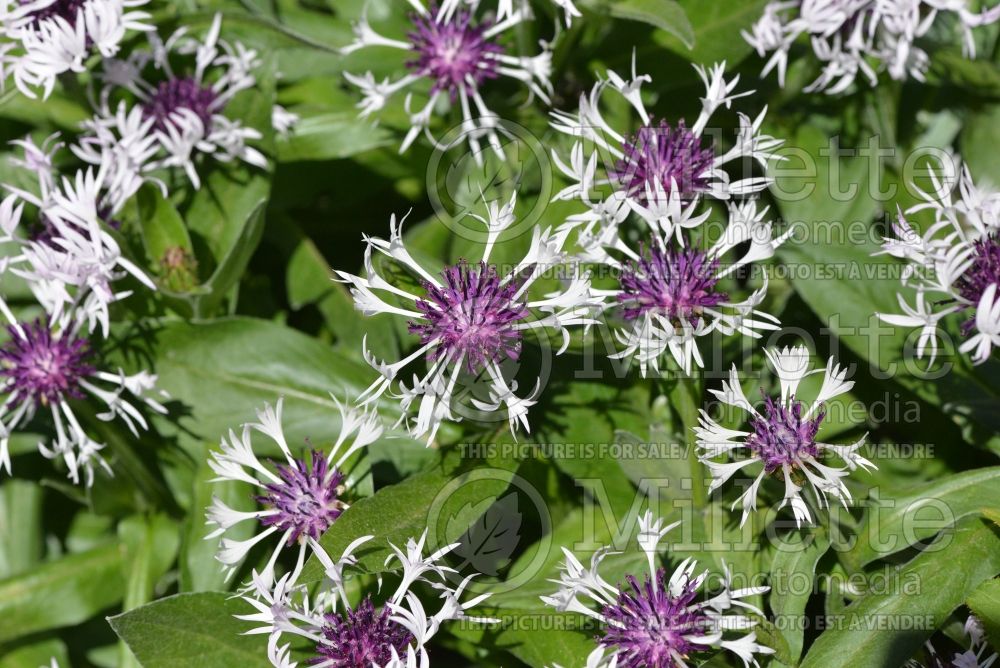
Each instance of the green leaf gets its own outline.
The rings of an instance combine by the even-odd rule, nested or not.
[[[358,501],[345,511],[322,537],[320,543],[332,558],[337,559],[350,543],[361,536],[370,535],[376,537],[357,552],[359,568],[374,574],[393,569],[384,564],[385,558],[391,554],[390,542],[402,548],[409,538],[418,539],[426,528],[428,532],[427,551],[458,541],[470,526],[489,506],[482,501],[499,499],[508,488],[517,468],[517,462],[501,459],[487,463],[462,457],[460,452],[450,454],[428,470],[410,477],[400,483],[382,488],[372,496]],[[307,565],[302,577],[306,581],[318,579],[322,572],[317,560],[312,559]],[[462,512],[469,508],[479,508],[479,513]]]
[[[51,659],[55,658],[59,666],[69,666],[66,644],[58,639],[52,639],[45,639],[18,647],[0,655],[0,668],[48,668]]]
[[[773,650],[774,660],[780,664],[789,665],[794,665],[797,659],[797,651],[794,655],[786,636],[770,620],[753,615],[757,623],[754,629],[759,643]]]
[[[216,442],[223,434],[254,418],[254,410],[284,397],[284,423],[288,442],[294,446],[309,438],[319,443],[335,441],[340,431],[340,415],[331,393],[341,400],[355,398],[368,383],[372,374],[368,367],[332,350],[326,345],[302,333],[272,322],[250,318],[234,317],[199,323],[171,322],[154,333],[160,387],[172,396],[182,399],[187,407],[172,413],[182,430],[202,442]]]
[[[118,526],[118,537],[124,549],[123,573],[126,581],[126,586],[123,607],[127,610],[146,603],[153,598],[154,588],[158,581],[172,566],[177,553],[179,538],[176,523],[163,513],[147,516],[131,516],[121,521]]]
[[[0,117],[7,118],[35,125],[41,124],[46,121],[60,128],[74,132],[78,131],[80,123],[91,118],[93,112],[83,104],[69,97],[62,90],[57,90],[45,100],[40,97],[33,99],[27,97],[11,86],[0,99]]]
[[[204,318],[216,314],[219,306],[232,287],[239,282],[262,237],[265,221],[266,199],[258,201],[245,221],[239,235],[224,255],[211,276],[190,298],[195,316]]]
[[[399,348],[392,323],[395,316],[389,314],[361,317],[355,306],[353,298],[345,285],[336,281],[331,265],[311,238],[306,236],[291,217],[279,215],[266,232],[265,244],[281,249],[288,257],[285,270],[287,298],[292,309],[298,310],[313,303],[322,315],[327,328],[336,337],[335,348],[356,356],[364,340],[379,357],[389,358],[399,355]]]
[[[611,383],[594,377],[613,378],[611,369],[605,367],[582,371],[570,382],[563,381],[556,370],[561,368],[570,378],[574,372],[567,371],[567,366],[554,366],[550,381],[534,415],[543,418],[535,430],[537,442],[545,444],[569,444],[564,448],[560,447],[552,449],[552,458],[559,469],[575,480],[576,484],[608,502],[610,511],[623,515],[632,504],[638,492],[619,463],[615,450],[609,447],[614,441],[616,432],[629,432],[640,436],[648,432],[650,417],[647,410],[650,391],[647,385],[640,383]],[[600,406],[601,410],[595,412],[595,406]],[[601,355],[599,347],[595,354]]]
[[[229,594],[218,592],[205,592],[173,595],[108,619],[110,625],[138,659],[143,668],[173,668],[180,665],[189,668],[217,668],[221,666],[239,666],[243,668],[269,668],[270,664],[267,658],[266,635],[243,635],[250,627],[232,615],[252,612],[252,608],[242,600],[230,598]]]
[[[879,668],[902,665],[918,651],[923,643],[980,584],[1000,572],[1000,540],[995,527],[979,518],[967,518],[957,525],[953,535],[944,536],[946,547],[921,553],[893,574],[893,580],[901,583],[901,588],[891,587],[892,591],[867,594],[845,608],[836,625],[823,632],[812,645],[801,664],[801,668]],[[890,624],[910,626],[889,632]],[[917,583],[916,591],[906,591],[907,582],[911,588]]]
[[[782,662],[794,666],[801,654],[805,631],[798,623],[805,612],[807,604],[815,586],[815,571],[820,559],[830,547],[830,542],[822,528],[811,532],[795,531],[777,546],[770,570],[770,584],[769,603],[775,625],[787,646],[789,659]]]
[[[1000,157],[994,149],[1000,137],[1000,104],[991,104],[972,111],[963,118],[960,140],[962,159],[973,175],[984,175],[979,178],[995,178],[987,175],[1000,175]],[[1000,91],[1000,82],[997,89]]]
[[[945,84],[958,87],[981,96],[1000,97],[1000,66],[988,60],[982,59],[971,60],[959,50],[939,49],[934,53],[927,76],[929,84]]]
[[[676,0],[623,0],[610,5],[610,12],[613,17],[643,22],[663,30],[675,36],[689,49],[694,47],[695,37],[693,30],[684,10]]]
[[[43,519],[42,507],[43,497],[43,488],[29,481],[7,478],[0,486],[0,577],[6,577],[23,572],[39,562],[42,555]]]
[[[209,482],[217,476],[208,465],[208,452],[215,444],[205,444],[198,459],[198,468],[194,477],[190,511],[185,522],[180,560],[180,589],[184,592],[197,592],[227,589],[227,582],[224,570],[215,557],[218,547],[218,539],[208,540],[204,539],[213,529],[206,524],[205,511],[211,503],[213,495],[218,497],[230,507],[240,511],[252,511],[257,507],[253,500],[254,490],[246,483],[235,481]],[[225,535],[235,540],[245,540],[251,538],[256,528],[252,522],[242,522],[230,528]]]
[[[178,248],[193,254],[193,249],[187,229],[182,218],[172,203],[165,199],[159,188],[152,184],[143,184],[137,195],[139,221],[144,245],[149,261],[155,263],[160,262],[169,250]]]
[[[883,494],[883,498],[873,498],[864,522],[857,532],[857,540],[850,550],[841,554],[841,560],[850,571],[855,572],[871,562],[906,549],[912,544],[926,540],[952,522],[970,515],[980,515],[984,509],[1000,510],[1000,467],[989,467],[964,472],[933,481],[898,494]]]
[[[1000,647],[1000,579],[992,579],[985,582],[970,595],[966,603],[982,624],[992,647]]]
[[[132,515],[118,524],[118,535],[124,550],[123,576],[126,582],[123,608],[128,611],[151,600],[154,595],[154,588],[158,581],[174,563],[179,541],[176,523],[164,514],[147,516]],[[120,668],[137,665],[133,656],[122,645],[118,664]]]
[[[517,610],[504,609],[499,615],[500,624],[462,625],[454,634],[478,646],[505,650],[528,666],[548,666],[559,665],[573,667],[585,665],[587,656],[596,648],[592,633],[585,631],[588,622],[582,615],[555,612],[548,608],[541,609]],[[485,614],[495,614],[491,611]]]
[[[725,2],[706,2],[702,0],[677,0],[685,13],[693,35],[693,47],[672,35],[654,35],[658,47],[664,46],[695,63],[709,64],[713,62],[727,61],[729,67],[733,67],[751,52],[752,48],[740,35],[740,30],[748,30],[761,15],[768,0],[729,0]]]
[[[359,118],[356,109],[349,112],[332,112],[303,117],[295,127],[288,139],[278,144],[278,160],[282,162],[327,160],[348,158],[362,152],[393,144],[397,141],[388,129],[376,125],[369,119]]]
[[[77,624],[120,602],[124,592],[124,583],[121,576],[122,554],[118,546],[112,544],[99,547],[40,565],[32,570],[0,581],[0,617],[5,621],[0,627],[0,643],[42,631]]]

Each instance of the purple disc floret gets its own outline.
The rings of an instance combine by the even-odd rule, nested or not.
[[[485,35],[493,23],[487,20],[473,25],[471,13],[466,10],[458,10],[449,21],[437,20],[438,11],[437,6],[431,5],[425,15],[415,14],[410,16],[416,28],[407,35],[418,57],[406,64],[410,69],[432,80],[432,92],[447,91],[453,102],[461,90],[475,90],[486,80],[498,78],[498,56],[504,52],[503,48]]]
[[[747,447],[763,462],[765,470],[769,474],[786,466],[796,467],[807,457],[816,458],[819,454],[816,437],[825,413],[821,408],[813,418],[803,418],[803,404],[792,399],[789,407],[781,406],[770,397],[766,397],[764,409],[760,416],[754,415],[750,420],[753,432],[746,440]]]
[[[647,576],[641,585],[633,575],[626,576],[629,588],[620,587],[616,603],[603,607],[603,616],[610,622],[598,642],[603,646],[615,649],[620,668],[673,668],[682,665],[681,661],[705,646],[694,642],[690,638],[710,635],[712,627],[710,618],[695,601],[697,594],[697,581],[686,581],[678,594],[671,593],[664,569],[657,569],[656,584]]]
[[[462,261],[443,270],[443,286],[439,287],[425,282],[426,298],[415,302],[416,307],[428,322],[409,323],[409,332],[420,335],[422,345],[438,339],[439,345],[429,354],[432,361],[448,354],[455,359],[463,357],[470,372],[478,372],[491,363],[518,358],[521,350],[522,335],[515,325],[528,316],[528,308],[516,299],[519,288],[518,282],[514,280],[502,281],[493,267],[481,262],[473,267]]]
[[[59,17],[65,20],[71,24],[75,24],[77,17],[79,13],[87,2],[87,0],[55,0],[47,5],[31,11],[29,15],[35,26],[44,21],[53,17]],[[20,0],[20,5],[27,5],[34,0]]]
[[[682,119],[672,128],[664,119],[657,125],[641,127],[634,136],[625,140],[622,149],[623,155],[609,175],[629,196],[645,201],[647,197],[647,185],[651,192],[656,192],[655,186],[660,186],[665,194],[670,195],[676,188],[683,199],[687,199],[708,189],[709,175],[714,163],[714,152],[711,146],[704,146],[702,138],[689,131]]]
[[[617,297],[626,320],[635,320],[650,312],[666,318],[676,325],[686,324],[693,327],[705,308],[715,307],[729,299],[727,293],[716,290],[719,263],[717,259],[711,259],[702,251],[690,248],[679,250],[666,249],[655,245],[647,252],[640,251],[640,260],[626,264],[619,279],[621,290]]]
[[[376,610],[369,595],[352,610],[348,610],[343,614],[326,614],[326,625],[322,628],[323,641],[317,644],[317,657],[313,662],[337,668],[369,668],[374,665],[386,665],[392,658],[392,650],[395,649],[397,656],[406,657],[406,648],[414,639],[408,630],[391,619],[388,607]]]
[[[154,128],[165,132],[172,115],[182,109],[190,110],[200,119],[206,132],[210,130],[212,116],[217,110],[218,95],[214,90],[201,84],[192,77],[169,78],[161,82],[156,89],[143,104],[143,111],[145,118],[154,118]]]
[[[5,386],[8,393],[30,398],[36,406],[56,404],[66,399],[78,399],[84,396],[80,383],[82,379],[94,373],[94,369],[88,362],[90,355],[89,344],[86,339],[65,333],[55,336],[47,324],[36,320],[33,324],[21,325],[20,330],[12,326],[8,327],[9,339],[0,346],[0,376],[6,379]]]
[[[267,526],[276,526],[282,531],[290,531],[290,542],[298,541],[301,536],[318,539],[342,513],[343,504],[338,497],[343,475],[338,471],[330,468],[325,457],[315,449],[311,454],[311,466],[303,459],[295,460],[294,466],[280,465],[275,467],[282,482],[266,484],[267,494],[258,496],[257,500],[265,506],[278,512],[263,516],[260,521]]]
[[[990,285],[1000,285],[1000,243],[993,235],[974,242],[970,266],[956,282],[956,286],[961,297],[971,303],[970,309],[976,309],[983,294]],[[967,335],[975,326],[975,315],[962,324],[962,335]]]

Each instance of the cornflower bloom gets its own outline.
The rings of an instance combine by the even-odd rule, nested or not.
[[[107,59],[98,78],[103,82],[97,96],[95,116],[83,123],[83,136],[73,149],[79,158],[93,165],[109,165],[111,183],[117,184],[119,196],[126,199],[157,170],[165,168],[183,169],[195,189],[201,186],[195,162],[201,154],[223,161],[240,160],[254,166],[265,168],[267,161],[263,154],[247,142],[262,139],[262,133],[226,116],[225,108],[237,94],[256,85],[254,70],[260,63],[256,51],[248,49],[238,42],[230,43],[220,38],[221,15],[217,15],[203,40],[189,35],[186,28],[180,28],[163,41],[154,33],[150,33],[149,50],[135,49],[124,59]],[[183,69],[174,66],[178,59],[191,64]]]
[[[921,358],[928,352],[932,363],[937,353],[941,321],[953,315],[961,318],[960,334],[966,339],[958,346],[961,352],[970,354],[975,363],[983,363],[991,356],[993,348],[1000,345],[1000,194],[989,188],[976,186],[968,168],[963,166],[958,176],[957,161],[945,160],[942,173],[931,173],[931,191],[919,191],[923,201],[900,213],[893,227],[895,235],[884,240],[880,254],[888,254],[906,262],[897,299],[903,314],[878,314],[883,321],[891,325],[920,328],[916,353]],[[920,232],[905,217],[925,210],[931,211],[933,222]]]
[[[370,71],[362,75],[346,74],[347,80],[361,90],[364,99],[358,104],[363,118],[383,109],[390,98],[405,89],[430,86],[424,104],[415,103],[413,93],[407,93],[404,103],[411,127],[401,143],[400,152],[405,151],[422,131],[432,144],[437,144],[429,129],[436,109],[446,102],[451,107],[458,106],[462,115],[461,137],[468,141],[476,158],[480,159],[481,140],[483,136],[499,155],[503,155],[498,134],[500,117],[489,108],[482,92],[486,82],[503,76],[518,80],[528,87],[530,93],[548,103],[551,92],[551,54],[546,44],[542,42],[542,52],[535,56],[512,56],[499,40],[500,35],[530,18],[524,7],[514,8],[503,17],[495,20],[488,15],[476,18],[480,0],[468,3],[448,2],[441,6],[421,4],[420,0],[408,0],[414,11],[410,17],[414,28],[401,40],[382,36],[373,29],[364,16],[354,26],[355,40],[341,51],[346,54],[372,46],[395,48],[408,53],[406,64],[409,73],[393,82],[388,78],[378,81]]]
[[[1000,17],[1000,5],[975,13],[967,0],[777,0],[766,5],[762,15],[749,31],[742,31],[743,38],[763,57],[770,55],[762,71],[762,77],[775,70],[780,86],[784,86],[790,51],[794,43],[804,36],[808,37],[815,57],[822,66],[821,74],[805,90],[839,94],[851,87],[861,74],[872,87],[877,84],[879,71],[887,71],[893,80],[915,79],[923,82],[930,65],[930,55],[917,44],[945,16],[949,16],[961,32],[964,55],[969,58],[975,58],[974,28],[996,22]]]
[[[340,412],[341,428],[337,439],[327,453],[314,448],[301,456],[293,455],[284,435],[282,424],[283,399],[279,399],[275,407],[268,405],[257,411],[257,422],[244,424],[240,435],[232,430],[222,439],[220,451],[212,452],[208,463],[217,476],[212,482],[236,481],[248,483],[256,489],[254,499],[260,507],[253,511],[235,511],[215,495],[206,513],[208,525],[216,527],[205,539],[214,539],[223,535],[233,526],[250,521],[258,523],[260,531],[253,538],[240,541],[222,537],[217,557],[231,576],[252,547],[276,534],[280,536],[260,577],[269,582],[273,580],[275,566],[283,550],[298,547],[296,571],[301,568],[307,553],[349,505],[345,500],[349,493],[350,480],[344,472],[352,456],[381,437],[383,430],[376,414],[345,407],[334,399]],[[284,458],[284,463],[263,462],[255,452],[251,437],[253,432],[265,435],[279,448]]]
[[[86,335],[80,333],[77,319],[69,319],[78,326],[63,328],[40,319],[32,323],[18,322],[5,303],[0,299],[0,311],[8,321],[7,340],[0,344],[0,434],[0,470],[11,472],[9,437],[40,414],[50,416],[55,435],[48,444],[39,442],[39,451],[49,459],[61,458],[67,467],[70,480],[79,485],[82,475],[87,487],[93,485],[95,465],[112,472],[99,453],[105,446],[89,436],[77,416],[76,401],[91,398],[103,405],[103,411],[95,416],[102,421],[121,420],[135,437],[148,428],[145,417],[127,395],[132,395],[148,408],[166,414],[166,410],[154,397],[156,376],[144,371],[128,376],[121,368],[115,372],[100,370]]]
[[[709,491],[718,489],[738,472],[750,467],[760,467],[752,482],[733,504],[742,506],[741,527],[755,508],[760,485],[767,476],[784,482],[785,492],[780,507],[790,505],[797,525],[813,522],[803,489],[807,485],[819,507],[829,507],[829,497],[839,501],[846,507],[852,496],[842,479],[857,469],[874,469],[875,465],[859,453],[867,435],[850,445],[836,445],[818,441],[818,433],[825,416],[825,402],[849,391],[855,383],[846,380],[847,371],[829,360],[824,369],[809,370],[809,352],[804,346],[790,348],[765,350],[765,354],[780,383],[780,393],[777,397],[765,395],[763,405],[760,409],[750,403],[744,394],[735,365],[731,368],[729,380],[723,382],[722,390],[710,390],[715,397],[724,404],[742,409],[748,413],[750,432],[725,428],[712,419],[705,410],[700,411],[699,426],[695,428],[699,458],[709,469],[713,478]],[[806,376],[824,373],[820,391],[807,407],[796,395],[799,384]],[[824,460],[832,455],[843,461],[844,467],[832,466]],[[724,461],[715,460],[723,455]]]
[[[666,569],[657,566],[658,547],[664,535],[681,522],[665,526],[648,511],[639,520],[638,544],[648,559],[648,572],[641,581],[633,575],[626,575],[624,583],[615,586],[600,576],[599,569],[610,548],[598,549],[592,556],[588,569],[567,548],[563,548],[565,559],[558,579],[552,581],[560,586],[554,595],[541,597],[542,601],[558,610],[584,614],[601,624],[601,632],[595,637],[598,646],[587,660],[587,668],[682,668],[707,656],[713,650],[725,650],[738,656],[746,666],[757,665],[756,655],[771,654],[773,650],[757,643],[751,614],[762,615],[761,610],[741,599],[768,592],[767,586],[732,589],[730,572],[726,568],[722,591],[710,598],[699,593],[709,571],[695,574],[696,562],[690,558],[683,561],[668,579]]]
[[[406,247],[402,235],[402,221],[390,220],[390,239],[368,238],[365,254],[365,278],[337,270],[340,280],[350,285],[357,309],[368,315],[386,313],[407,318],[409,331],[419,337],[419,348],[394,364],[377,360],[364,344],[364,357],[380,376],[358,399],[367,405],[376,401],[392,387],[400,371],[424,357],[428,369],[421,375],[414,374],[411,386],[399,383],[398,392],[405,422],[414,404],[418,404],[415,419],[409,427],[413,437],[433,440],[443,420],[462,421],[452,411],[460,378],[483,378],[488,386],[488,399],[472,398],[473,407],[488,414],[505,412],[512,432],[520,425],[528,429],[527,413],[542,387],[539,377],[527,397],[517,395],[518,383],[509,378],[502,365],[519,360],[525,333],[533,331],[540,335],[549,329],[562,336],[561,354],[569,344],[569,327],[590,324],[600,302],[590,294],[589,276],[572,266],[560,289],[535,298],[527,292],[549,269],[561,265],[565,258],[550,230],[535,228],[528,252],[510,271],[502,275],[490,262],[490,255],[498,236],[514,222],[514,198],[506,205],[490,203],[488,218],[474,216],[488,227],[488,236],[480,263],[470,264],[464,260],[433,273],[417,262]],[[393,285],[376,268],[372,252],[379,252],[421,282],[419,289],[412,292]]]
[[[373,540],[375,536],[363,536],[350,543],[338,560],[331,559],[322,549],[316,553],[326,573],[317,592],[311,595],[307,587],[296,584],[294,572],[284,576],[273,585],[255,575],[252,587],[242,598],[257,611],[236,617],[259,624],[248,632],[269,635],[268,658],[277,668],[292,668],[299,664],[292,660],[292,645],[308,644],[311,649],[308,665],[324,668],[371,666],[390,668],[426,668],[431,664],[426,645],[447,621],[466,620],[488,623],[494,620],[467,616],[466,611],[485,600],[489,594],[483,594],[463,602],[461,598],[472,576],[467,577],[454,588],[447,579],[455,571],[443,564],[443,558],[458,545],[448,545],[427,556],[423,554],[427,531],[417,540],[410,538],[403,550],[390,543],[392,551],[384,563],[389,570],[401,570],[398,587],[382,603],[376,602],[376,591],[352,597],[347,586],[351,569],[358,565],[354,551]],[[421,587],[437,591],[442,603],[436,612],[429,613],[416,593]]]
[[[0,80],[5,83],[8,76],[12,76],[18,90],[28,97],[36,98],[40,92],[44,99],[52,93],[59,75],[69,72],[80,73],[87,71],[86,60],[95,53],[106,59],[115,56],[122,41],[129,31],[151,31],[153,26],[145,22],[152,17],[148,13],[135,9],[146,5],[148,0],[3,0],[0,4]]]

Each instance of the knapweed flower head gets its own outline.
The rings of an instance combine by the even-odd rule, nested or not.
[[[890,325],[921,328],[917,346],[918,358],[928,353],[931,363],[937,354],[940,322],[949,316],[961,319],[960,333],[965,340],[958,346],[961,352],[970,354],[975,363],[986,362],[995,346],[1000,346],[1000,194],[989,188],[976,186],[966,165],[959,172],[956,161],[945,160],[942,173],[931,174],[931,191],[919,191],[923,201],[900,213],[893,226],[894,236],[884,240],[882,253],[904,260],[907,264],[901,279],[904,290],[896,296],[903,314],[878,314],[881,319]],[[934,221],[922,231],[912,225],[905,217],[926,210],[931,212]]]
[[[698,205],[707,199],[727,200],[759,193],[772,181],[766,176],[748,174],[734,181],[724,168],[751,160],[765,167],[779,157],[773,152],[782,142],[761,132],[766,110],[753,119],[740,112],[736,140],[730,148],[723,150],[707,130],[714,114],[722,107],[730,108],[735,99],[751,95],[752,91],[735,93],[740,78],[725,79],[725,62],[707,69],[695,66],[706,88],[699,116],[690,125],[683,119],[670,120],[655,117],[642,100],[642,86],[651,82],[651,76],[638,74],[633,56],[632,77],[626,80],[612,70],[580,99],[577,112],[554,111],[552,125],[558,131],[575,138],[567,162],[553,149],[553,161],[571,184],[555,195],[556,200],[579,200],[588,210],[569,218],[566,229],[582,226],[582,234],[592,237],[610,236],[616,227],[633,213],[643,220],[655,222],[671,218],[670,232],[702,223]],[[621,97],[636,112],[639,127],[615,129],[604,116],[602,99],[607,92]]]
[[[263,154],[248,143],[261,139],[262,133],[226,116],[226,107],[239,92],[252,88],[256,82],[254,71],[260,63],[256,53],[238,42],[230,43],[220,38],[221,16],[217,14],[206,36],[200,39],[189,34],[187,28],[180,28],[164,41],[150,32],[149,49],[133,49],[125,59],[106,59],[99,75],[101,86],[97,95],[95,115],[83,124],[84,134],[73,150],[84,161],[95,165],[108,164],[112,166],[112,181],[126,199],[158,169],[178,168],[184,171],[195,188],[200,186],[196,162],[201,154],[222,161],[240,160],[253,166],[266,167],[267,161]]]
[[[974,28],[996,22],[1000,17],[1000,7],[996,6],[976,13],[968,0],[776,0],[766,5],[763,15],[743,37],[763,58],[770,54],[761,76],[776,70],[780,86],[784,86],[790,51],[800,38],[807,38],[822,69],[821,74],[805,90],[839,94],[850,88],[860,73],[872,87],[877,83],[879,72],[886,71],[893,80],[915,79],[922,82],[930,65],[930,56],[918,44],[944,16],[961,32],[964,54],[970,58],[975,57]]]
[[[828,507],[830,498],[840,501],[845,507],[852,497],[843,479],[853,470],[876,468],[873,464],[859,453],[866,436],[849,445],[834,445],[818,440],[818,434],[825,416],[825,402],[849,391],[855,383],[846,379],[847,371],[829,359],[825,368],[811,370],[808,349],[801,347],[765,350],[765,354],[780,383],[779,396],[763,395],[763,403],[755,406],[745,396],[735,364],[721,390],[709,390],[720,402],[747,411],[749,431],[725,428],[712,419],[705,410],[700,411],[699,426],[695,428],[699,458],[709,469],[713,479],[709,491],[718,489],[736,474],[749,468],[752,482],[733,504],[742,506],[741,526],[756,508],[759,489],[765,478],[772,477],[784,483],[785,492],[780,507],[791,506],[797,525],[813,521],[805,495],[811,493],[818,507]],[[797,391],[802,380],[808,376],[823,373],[822,385],[814,400],[808,406],[799,399]],[[827,460],[832,456],[842,461],[845,466],[836,466]]]
[[[115,286],[128,275],[152,291],[156,286],[145,273],[123,254],[119,245],[109,230],[116,212],[123,203],[111,197],[107,189],[108,168],[103,165],[95,172],[92,167],[61,178],[39,166],[37,170],[38,190],[34,192],[8,186],[12,193],[0,203],[0,245],[11,246],[2,268],[24,279],[52,322],[63,328],[75,327],[74,319],[85,322],[92,333],[98,324],[106,337],[110,326],[109,309],[111,304],[130,295],[131,291]],[[32,213],[24,212],[27,205]]]
[[[426,370],[414,374],[410,386],[400,382],[398,392],[405,422],[414,406],[416,415],[409,428],[414,437],[433,440],[443,420],[459,422],[464,416],[455,414],[453,404],[465,398],[457,390],[462,380],[471,378],[484,380],[488,396],[470,399],[476,410],[488,414],[505,413],[512,432],[520,425],[528,429],[527,413],[542,387],[539,378],[523,397],[517,393],[519,384],[509,376],[504,366],[519,359],[525,335],[532,331],[539,337],[552,330],[563,338],[558,354],[569,344],[569,327],[591,324],[599,302],[590,292],[589,277],[576,267],[567,267],[567,275],[559,290],[535,297],[528,291],[549,270],[562,265],[565,258],[550,229],[535,228],[528,252],[512,269],[503,272],[489,262],[497,237],[514,222],[514,198],[507,204],[490,203],[487,218],[473,216],[487,225],[488,236],[480,262],[472,263],[463,260],[440,271],[430,271],[414,259],[402,238],[402,221],[390,220],[390,239],[367,238],[364,278],[338,270],[339,279],[350,285],[356,308],[367,315],[392,314],[406,319],[409,331],[420,338],[417,350],[394,364],[377,360],[365,345],[364,356],[380,376],[359,398],[365,404],[373,403],[392,388],[401,371],[423,359]],[[419,282],[419,289],[407,290],[392,284],[375,266],[373,251],[385,256]]]
[[[277,668],[291,668],[300,664],[292,659],[294,648],[306,643],[310,648],[302,660],[304,665],[343,668],[376,666],[380,668],[428,668],[431,659],[425,646],[445,622],[464,619],[487,623],[494,620],[467,616],[466,611],[485,600],[490,594],[483,594],[463,602],[461,598],[473,576],[469,576],[453,587],[449,580],[456,572],[444,564],[444,557],[458,545],[448,545],[426,556],[424,552],[427,531],[418,539],[410,538],[403,550],[390,543],[392,552],[385,561],[386,570],[398,571],[398,585],[387,597],[381,591],[384,581],[380,577],[379,592],[366,591],[352,596],[348,583],[357,559],[353,553],[373,540],[375,536],[364,536],[352,542],[336,561],[320,548],[317,555],[326,575],[315,593],[296,583],[292,573],[271,584],[256,574],[252,586],[242,598],[258,612],[237,617],[258,624],[249,633],[269,634],[268,657]],[[421,589],[436,592],[441,601],[436,613],[428,611],[417,592]]]
[[[120,44],[129,31],[150,31],[154,27],[146,22],[152,16],[136,9],[146,4],[148,0],[3,0],[0,4],[0,82],[6,83],[8,76],[12,77],[17,88],[25,95],[34,98],[40,93],[45,98],[51,93],[60,74],[86,72],[86,60],[95,53],[109,59],[117,54]]]
[[[483,91],[489,81],[503,76],[521,81],[532,93],[548,103],[550,92],[551,54],[544,43],[540,54],[533,56],[513,56],[500,41],[501,35],[529,18],[525,8],[515,7],[502,19],[478,13],[479,1],[424,5],[418,0],[408,0],[414,11],[410,16],[413,28],[402,40],[382,36],[371,27],[364,16],[354,26],[355,40],[341,51],[348,53],[371,46],[389,47],[406,52],[408,74],[393,81],[387,78],[378,82],[371,71],[361,75],[346,73],[347,80],[360,89],[364,99],[358,104],[364,117],[382,109],[391,97],[410,88],[426,93],[426,100],[418,103],[411,92],[406,93],[404,104],[411,126],[401,145],[400,152],[405,151],[422,131],[432,143],[437,144],[430,131],[434,113],[443,105],[461,110],[461,136],[467,140],[478,158],[482,137],[502,156],[498,132],[500,118],[488,106]]]
[[[145,372],[127,375],[120,369],[114,372],[101,370],[89,340],[76,326],[65,328],[54,326],[47,321],[18,322],[5,303],[0,299],[0,310],[7,320],[6,337],[0,345],[0,428],[0,471],[11,472],[9,445],[10,436],[36,418],[50,419],[55,435],[49,443],[39,442],[39,451],[48,459],[62,459],[73,482],[80,483],[81,473],[88,488],[93,483],[95,466],[100,466],[110,474],[110,468],[100,455],[104,445],[89,436],[77,414],[77,400],[91,399],[102,407],[95,417],[104,421],[120,420],[134,436],[148,428],[146,420],[130,395],[155,412],[166,413],[165,409],[154,397],[156,376]]]
[[[697,340],[716,332],[726,335],[737,333],[759,339],[761,330],[776,330],[779,326],[778,319],[759,309],[767,294],[767,279],[765,275],[761,286],[741,298],[727,289],[725,279],[750,263],[770,258],[791,232],[775,237],[767,208],[758,211],[755,200],[728,203],[728,223],[724,233],[707,249],[698,248],[685,238],[691,233],[681,231],[693,222],[697,225],[708,213],[692,219],[690,206],[685,209],[675,200],[674,205],[646,221],[648,231],[637,245],[618,233],[594,236],[584,234],[577,237],[586,260],[606,265],[617,278],[617,287],[592,290],[595,294],[607,298],[605,316],[622,348],[612,358],[635,358],[644,377],[651,370],[658,373],[661,359],[668,352],[679,368],[690,375],[693,364],[704,366]],[[743,289],[731,282],[733,290]]]
[[[223,535],[232,527],[245,522],[255,522],[259,532],[252,538],[240,541],[222,537],[217,558],[231,576],[253,546],[273,536],[278,537],[271,556],[259,576],[265,580],[272,581],[278,558],[285,549],[297,549],[296,571],[302,567],[307,552],[318,548],[318,540],[349,505],[345,500],[350,482],[345,469],[360,450],[379,439],[383,431],[377,414],[346,407],[334,399],[340,413],[341,429],[336,441],[326,452],[313,448],[299,456],[293,454],[285,438],[282,423],[283,398],[274,407],[267,405],[257,412],[257,422],[244,424],[239,434],[232,430],[222,439],[220,451],[212,452],[208,464],[217,476],[212,482],[239,481],[253,486],[258,510],[244,511],[233,509],[215,495],[206,515],[208,525],[216,527],[205,539],[214,539]],[[256,455],[251,437],[254,432],[264,435],[280,449],[283,461],[274,462]]]
[[[749,615],[763,615],[760,610],[742,599],[768,592],[765,586],[732,589],[730,572],[726,569],[721,592],[707,597],[701,590],[709,571],[696,574],[696,562],[690,558],[683,561],[668,578],[666,569],[657,565],[659,545],[664,535],[680,523],[663,526],[663,522],[648,511],[639,520],[638,545],[647,557],[648,571],[641,580],[634,575],[627,575],[624,582],[614,586],[600,575],[600,567],[611,548],[601,548],[593,554],[588,569],[569,549],[563,548],[565,559],[556,583],[560,588],[552,596],[542,596],[542,601],[560,611],[580,613],[596,620],[602,628],[595,639],[599,646],[590,656],[588,666],[617,666],[621,668],[681,668],[718,650],[726,650],[738,656],[746,666],[757,665],[756,655],[773,653],[772,649],[760,645],[756,639],[755,622]]]

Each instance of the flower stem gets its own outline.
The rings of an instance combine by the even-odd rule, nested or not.
[[[688,377],[678,377],[675,384],[670,393],[670,399],[673,406],[680,418],[683,436],[687,447],[686,451],[689,467],[692,489],[692,496],[695,506],[701,508],[707,505],[707,490],[705,486],[705,473],[704,468],[697,456],[696,447],[696,439],[694,428],[698,422],[698,410],[702,402],[702,380],[699,374]]]

